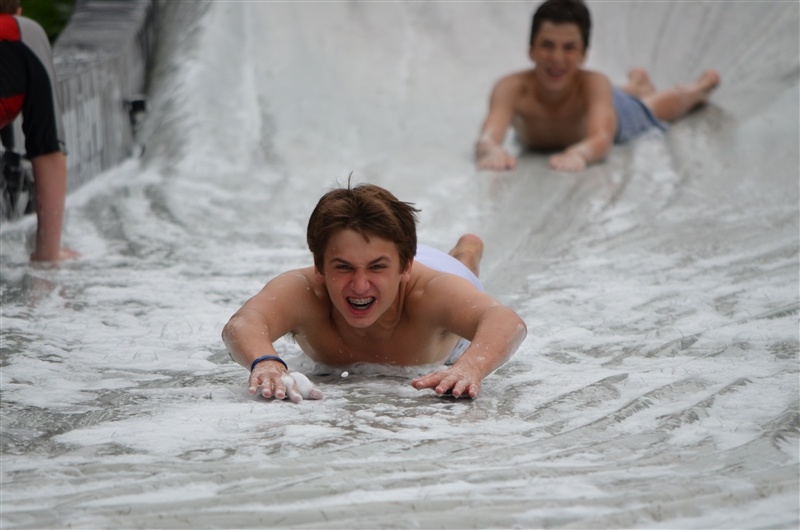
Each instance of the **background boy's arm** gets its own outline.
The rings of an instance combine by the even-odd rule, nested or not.
[[[587,137],[580,142],[569,147],[562,152],[550,157],[549,164],[553,169],[565,171],[577,171],[585,169],[589,164],[599,161],[605,158],[612,146],[617,124],[615,111],[613,105],[611,84],[604,75],[587,71],[586,88],[588,95],[588,125]]]
[[[506,132],[512,121],[517,96],[519,92],[518,81],[515,76],[509,76],[500,80],[495,86],[490,97],[489,111],[481,129],[480,136],[476,144],[476,155],[479,168],[496,170],[513,169],[516,165],[516,159],[502,147]]]
[[[412,384],[416,389],[432,388],[438,394],[450,393],[455,397],[463,396],[473,398],[479,393],[483,379],[509,359],[521,344],[527,333],[525,323],[514,311],[498,302],[488,295],[477,290],[468,281],[449,275],[442,275],[431,281],[426,289],[425,298],[429,302],[426,313],[446,329],[471,341],[470,346],[452,366],[447,369],[413,379]]]

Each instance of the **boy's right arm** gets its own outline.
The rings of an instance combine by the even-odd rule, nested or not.
[[[495,85],[490,98],[489,112],[483,124],[479,138],[476,144],[476,155],[479,169],[501,170],[512,169],[516,166],[516,159],[502,147],[506,132],[512,121],[518,91],[517,80],[510,76],[502,79]]]
[[[262,396],[268,398],[284,399],[288,393],[292,396],[285,383],[288,370],[283,362],[276,359],[264,360],[252,366],[253,361],[263,356],[271,356],[280,357],[274,347],[272,342],[291,332],[302,323],[303,314],[308,315],[313,296],[313,289],[309,290],[308,278],[298,269],[280,275],[269,282],[261,291],[246,302],[230,319],[223,329],[222,338],[233,360],[252,371],[248,383],[248,391],[254,395],[260,389]]]

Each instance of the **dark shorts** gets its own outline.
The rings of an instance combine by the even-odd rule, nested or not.
[[[26,156],[30,158],[65,150],[63,129],[49,42],[44,32],[39,25],[30,19],[8,15],[0,15],[0,128],[9,125],[18,115],[22,114],[22,130],[24,134]]]
[[[613,103],[618,121],[618,125],[614,141],[617,144],[625,143],[634,139],[652,129],[667,130],[667,125],[656,117],[653,113],[640,99],[625,92],[617,87],[613,87]]]

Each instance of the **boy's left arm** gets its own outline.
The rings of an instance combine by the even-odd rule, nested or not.
[[[439,395],[450,393],[455,397],[464,397],[475,398],[480,390],[482,380],[511,357],[527,335],[527,329],[524,322],[514,311],[498,302],[488,295],[479,291],[466,281],[460,278],[448,278],[447,285],[429,294],[431,299],[446,301],[448,306],[434,312],[444,317],[443,326],[452,332],[471,340],[470,346],[452,366],[446,369],[414,379],[411,384],[418,389],[432,388]]]
[[[554,169],[564,171],[579,171],[584,169],[590,164],[604,159],[612,147],[617,124],[615,111],[613,106],[612,91],[611,85],[607,77],[601,74],[592,72],[586,72],[586,88],[588,96],[588,115],[587,138],[550,157],[549,164]]]

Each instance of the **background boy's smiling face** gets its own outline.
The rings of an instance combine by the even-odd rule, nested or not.
[[[586,56],[586,52],[579,27],[573,23],[567,23],[557,24],[546,20],[541,26],[529,51],[529,56],[535,64],[538,77],[547,87],[558,88],[566,84],[577,72],[581,68]]]

